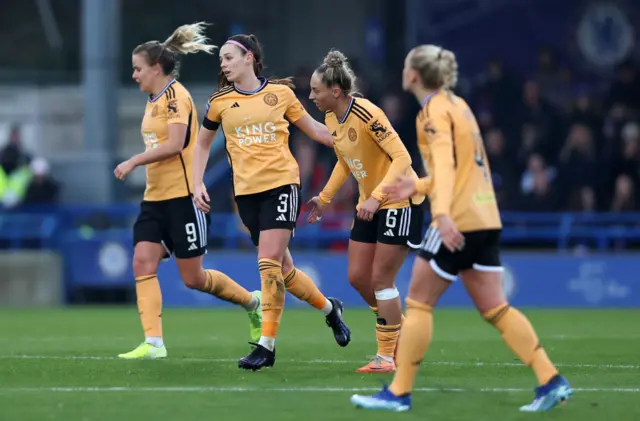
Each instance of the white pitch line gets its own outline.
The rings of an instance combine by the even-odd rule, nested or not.
[[[484,366],[495,367],[524,367],[523,363],[515,362],[463,362],[441,361],[427,361],[423,364],[430,365],[459,366],[469,366],[480,367]],[[582,364],[560,363],[554,363],[554,365],[558,367],[577,368],[588,368],[611,369],[640,369],[640,365],[614,364]],[[315,359],[317,360],[299,361],[296,362],[315,363],[326,363],[330,364],[345,363],[343,364],[352,363],[359,363],[362,361],[348,360],[331,360]]]
[[[47,360],[100,360],[98,361],[122,360],[117,357],[105,356],[63,356],[31,355],[0,355],[0,360],[4,359]],[[465,362],[443,361],[426,361],[425,365],[446,366],[477,367],[524,367],[523,363],[515,362]],[[585,364],[559,363],[555,365],[559,367],[576,368],[619,369],[640,369],[640,365],[628,364]],[[364,360],[311,359],[305,360],[289,359],[279,360],[288,363],[313,364],[361,364]],[[187,357],[183,358],[170,358],[169,360],[173,362],[220,362],[224,363],[237,362],[239,359],[221,358],[198,358]]]
[[[50,387],[0,388],[0,393],[21,392],[142,392],[258,392],[371,392],[378,392],[381,388],[361,387],[344,388],[324,387],[300,387],[278,388],[240,387],[216,387],[212,386],[190,387],[183,387],[178,386],[174,387]],[[416,388],[413,392],[444,392],[485,393],[531,393],[533,389],[527,388],[480,388],[476,389],[470,388]],[[605,392],[628,393],[640,393],[640,388],[574,388],[574,392]]]

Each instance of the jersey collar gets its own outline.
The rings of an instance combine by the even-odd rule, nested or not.
[[[171,79],[163,89],[154,97],[151,96],[153,95],[149,95],[149,102],[152,103],[154,102],[163,95],[166,90],[176,81],[175,79]]]
[[[439,91],[434,91],[430,93],[429,93],[422,102],[421,106],[422,106],[423,109],[429,102],[438,92]]]
[[[268,83],[268,79],[263,77],[259,77],[257,78],[261,81],[261,85],[255,90],[251,91],[246,91],[236,87],[233,83],[233,87],[235,91],[243,95],[252,95],[257,93],[264,89]]]
[[[347,109],[342,119],[338,119],[339,124],[344,124],[344,123],[347,119],[352,109],[352,107],[355,101],[355,97],[351,97],[351,100]]]

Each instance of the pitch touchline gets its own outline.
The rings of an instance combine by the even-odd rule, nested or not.
[[[20,359],[53,360],[120,360],[119,358],[107,356],[58,356],[36,355],[0,355],[0,359]],[[424,364],[431,365],[460,366],[473,366],[480,367],[484,366],[495,367],[523,367],[523,364],[516,362],[463,362],[441,361],[428,361]],[[576,368],[620,369],[640,369],[640,365],[620,364],[581,364],[559,363],[554,365],[559,367]],[[343,360],[321,359],[298,360],[294,359],[279,360],[289,363],[316,364],[318,363],[327,364],[358,364],[363,362],[363,360]],[[223,358],[195,358],[188,357],[184,358],[170,358],[169,361],[193,362],[237,362],[237,359]]]
[[[79,392],[262,392],[376,392],[380,390],[379,388],[356,387],[352,388],[314,387],[269,388],[247,387],[223,387],[204,386],[200,387],[52,387],[0,388],[0,393],[15,392],[70,392],[74,393]],[[517,388],[481,388],[477,389],[469,388],[416,388],[413,392],[462,392],[495,393],[524,392],[531,393],[533,389]],[[640,388],[575,388],[574,391],[579,392],[605,392],[628,393],[640,393]]]

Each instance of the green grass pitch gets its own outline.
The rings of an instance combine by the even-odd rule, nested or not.
[[[517,407],[531,401],[535,378],[528,368],[521,366],[505,347],[498,333],[471,310],[436,309],[434,339],[418,378],[412,413],[398,414],[362,412],[351,407],[348,396],[359,391],[372,392],[391,379],[391,375],[358,375],[353,370],[366,363],[366,356],[375,353],[374,317],[369,311],[346,309],[345,316],[353,331],[353,340],[347,348],[338,348],[319,311],[291,309],[285,312],[277,343],[277,362],[273,369],[255,373],[239,371],[236,361],[248,352],[248,325],[244,311],[232,309],[204,310],[166,309],[163,316],[169,359],[160,361],[121,361],[114,357],[133,348],[143,339],[135,307],[42,310],[0,310],[0,420],[93,420],[279,420],[305,421],[354,420],[360,417],[370,420],[532,420],[626,421],[640,419],[640,312],[631,310],[524,310],[538,330],[543,345],[577,392],[567,404],[547,414],[520,414]]]

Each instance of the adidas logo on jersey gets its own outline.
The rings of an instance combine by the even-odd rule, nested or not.
[[[235,102],[230,108],[238,108],[240,107],[239,103]]]
[[[276,221],[281,221],[286,222],[287,220],[285,216],[283,215],[279,215],[276,219]]]
[[[390,229],[389,229],[383,234],[386,236],[394,237],[394,234],[392,230]]]
[[[190,248],[189,246],[188,251],[193,251],[198,249],[198,248],[195,243],[191,243]]]
[[[333,137],[336,137],[337,135],[337,131],[334,131],[332,134]]]

